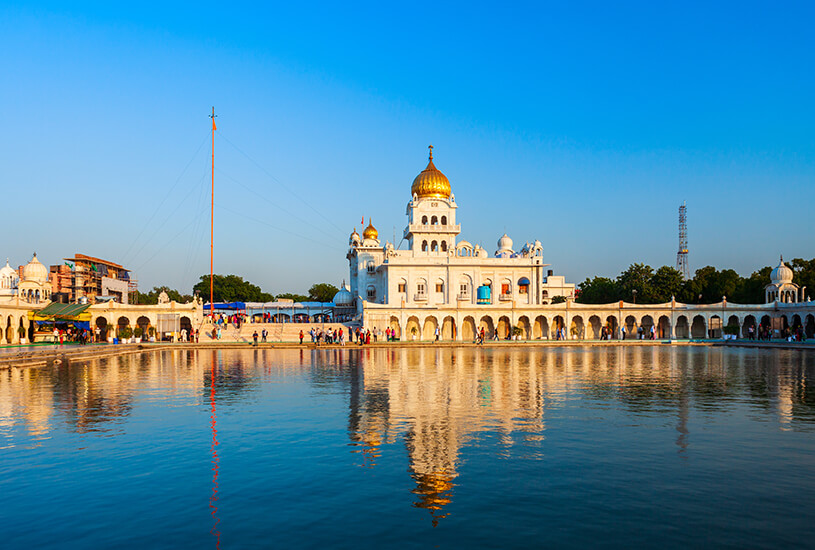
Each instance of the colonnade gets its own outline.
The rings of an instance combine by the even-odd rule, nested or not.
[[[384,315],[377,311],[366,312],[364,320],[365,328],[383,330],[389,327],[400,340],[407,341],[435,340],[437,331],[440,341],[472,341],[483,328],[486,338],[529,340],[554,340],[559,338],[568,340],[631,339],[643,338],[668,339],[696,339],[721,338],[727,328],[739,338],[748,338],[750,326],[757,333],[758,325],[786,328],[802,327],[808,338],[815,337],[815,305],[800,304],[795,310],[781,310],[763,307],[751,309],[741,307],[737,310],[707,306],[686,306],[680,309],[635,308],[568,308],[528,311],[518,309],[498,311],[472,309],[462,310],[400,310]]]

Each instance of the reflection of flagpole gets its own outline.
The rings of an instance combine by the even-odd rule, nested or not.
[[[216,539],[216,549],[220,549],[220,532],[217,527],[220,521],[217,516],[217,512],[219,463],[219,459],[216,448],[218,444],[217,437],[216,420],[215,384],[216,376],[216,364],[217,360],[216,351],[213,349],[211,363],[211,384],[210,393],[211,419],[212,443],[211,447],[213,476],[212,479],[212,493],[209,500],[209,504],[213,521],[213,525],[210,532]]]

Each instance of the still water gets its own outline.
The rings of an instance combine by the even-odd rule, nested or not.
[[[0,371],[0,534],[3,548],[345,548],[510,547],[677,548],[700,547],[765,548],[813,546],[815,539],[815,391],[815,352],[655,346],[646,348],[434,349],[160,351],[53,367]]]

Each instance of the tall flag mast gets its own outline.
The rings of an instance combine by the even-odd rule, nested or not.
[[[213,105],[210,117],[212,120],[212,161],[211,163],[212,171],[211,203],[211,226],[210,269],[210,310],[211,318],[214,319],[214,286],[213,282],[214,278],[214,262],[213,258],[214,254],[214,136],[216,128],[215,119],[216,117]]]
[[[690,280],[690,271],[688,261],[687,217],[687,209],[684,200],[682,205],[679,208],[679,249],[677,255],[677,265],[676,269],[682,274],[683,280]]]

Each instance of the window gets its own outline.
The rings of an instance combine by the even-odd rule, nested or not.
[[[425,283],[418,283],[417,288],[417,293],[421,295],[425,294],[426,292],[426,288]]]
[[[520,286],[519,287],[519,294],[527,294],[528,290],[528,286],[526,285],[522,285]]]
[[[469,291],[469,285],[465,283],[462,283],[460,286],[460,294],[463,295],[468,295]]]
[[[423,216],[422,219],[422,223],[423,225],[427,225],[428,224],[428,220],[427,216]]]
[[[434,252],[438,251],[438,245],[437,241],[433,240],[431,244],[431,251],[435,251]]]
[[[544,299],[547,298],[548,298],[548,291],[546,290],[544,290],[542,296]]]
[[[509,294],[510,292],[510,284],[508,283],[502,283],[501,288],[501,293],[504,294]]]
[[[376,297],[376,291],[375,287],[371,286],[368,286],[367,291],[367,296],[369,300],[374,300]]]
[[[446,216],[442,216],[441,219],[441,225],[447,225],[447,220]]]
[[[443,293],[443,283],[436,283],[435,287],[437,293]]]
[[[422,242],[421,250],[426,252],[428,249],[428,244],[426,240]]]
[[[447,250],[447,245],[446,241],[442,241],[441,244],[441,250],[444,252],[448,251]]]
[[[402,282],[401,281],[398,285],[398,292],[403,293],[407,292],[406,291],[406,283]]]
[[[370,275],[371,274],[375,273],[375,265],[373,261],[369,261],[367,264],[367,271]]]
[[[438,225],[438,220],[437,216],[433,215],[431,219],[431,224],[434,225]]]

